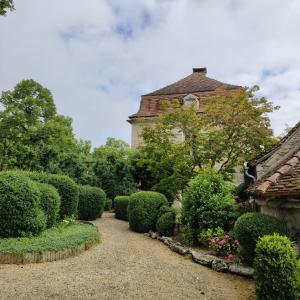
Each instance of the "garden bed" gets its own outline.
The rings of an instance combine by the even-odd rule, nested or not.
[[[223,258],[213,255],[212,255],[211,251],[206,251],[202,249],[190,248],[184,246],[179,242],[169,237],[162,237],[155,233],[150,231],[149,233],[146,233],[146,235],[153,239],[156,239],[162,242],[167,246],[173,251],[181,255],[188,257],[197,263],[211,268],[219,272],[227,272],[238,275],[253,278],[254,272],[253,268],[249,267],[229,261]]]
[[[46,230],[40,235],[36,237],[12,238],[0,239],[0,263],[5,264],[17,264],[36,263],[53,261],[67,258],[68,257],[76,255],[88,249],[101,241],[97,227],[89,224],[74,224],[64,227],[57,227]]]

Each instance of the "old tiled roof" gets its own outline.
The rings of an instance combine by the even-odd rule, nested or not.
[[[290,157],[289,157],[287,161],[271,174],[270,174],[263,179],[257,182],[248,188],[247,191],[250,194],[263,197],[269,197],[292,196],[300,197],[300,149],[295,153]]]
[[[247,163],[251,166],[254,166],[265,161],[266,160],[278,149],[279,149],[294,132],[300,128],[300,122],[299,122],[276,144],[271,149],[266,152],[264,152],[259,155],[253,159],[249,162]]]
[[[153,92],[144,96],[153,96],[164,95],[181,94],[198,92],[213,91],[221,87],[227,90],[239,89],[242,87],[228,84],[210,78],[206,76],[206,68],[194,68],[192,74],[174,83]]]
[[[229,92],[233,90],[241,89],[242,87],[239,86],[226,84],[216,80],[207,77],[206,74],[207,71],[206,68],[194,68],[192,74],[174,83],[156,91],[146,95],[143,95],[141,101],[139,111],[133,115],[129,116],[129,123],[130,121],[140,117],[146,118],[149,117],[154,117],[166,111],[161,109],[161,100],[168,100],[173,101],[174,99],[179,100],[183,103],[183,98],[188,94],[193,94],[200,99],[198,112],[201,113],[204,111],[205,104],[204,103],[205,99],[213,96],[219,92],[219,89]]]

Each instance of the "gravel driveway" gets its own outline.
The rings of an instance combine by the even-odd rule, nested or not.
[[[195,263],[171,251],[160,242],[128,230],[128,223],[114,219],[113,214],[105,213],[102,218],[94,222],[100,229],[103,239],[102,243],[78,256],[61,261],[49,263],[25,265],[0,265],[0,299],[127,299],[219,299],[248,299],[253,292],[254,287],[251,281],[233,275],[218,273]]]

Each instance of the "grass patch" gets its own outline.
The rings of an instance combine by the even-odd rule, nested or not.
[[[0,239],[0,253],[41,253],[51,251],[62,251],[62,250],[74,248],[83,244],[88,241],[95,240],[100,242],[100,236],[97,227],[92,225],[86,224],[74,224],[64,227],[57,227],[51,228],[45,231],[40,235],[36,237],[29,237]]]

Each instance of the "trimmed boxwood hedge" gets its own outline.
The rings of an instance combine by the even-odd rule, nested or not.
[[[25,172],[31,179],[42,183],[46,183],[54,186],[57,190],[61,198],[60,214],[60,218],[62,219],[67,216],[77,215],[78,203],[78,192],[77,185],[72,179],[65,175],[53,174],[34,172]]]
[[[287,237],[276,234],[271,235],[267,235],[261,238],[257,243],[256,250],[256,254],[254,262],[256,289],[257,298],[261,300],[267,300],[300,299],[296,296],[297,290],[297,263],[296,254],[291,242]]]
[[[157,192],[145,191],[141,191],[143,192],[138,192],[131,195],[129,200],[128,211],[128,215],[130,228],[134,231],[142,233],[148,232],[150,230],[155,230],[157,220],[159,215],[159,211],[160,207],[164,206],[168,206],[168,202],[165,196]]]
[[[285,223],[282,221],[272,216],[260,213],[246,213],[239,217],[235,224],[234,229],[234,234],[242,248],[242,254],[245,260],[248,264],[252,264],[254,259],[255,251],[256,244],[260,237],[265,235],[269,235],[274,233],[278,233],[284,235],[288,235],[288,231]]]
[[[61,202],[60,196],[57,190],[54,186],[47,184],[36,182],[38,183],[36,183],[40,191],[40,204],[47,218],[47,228],[53,227],[56,223],[59,217],[59,213]]]
[[[156,225],[156,229],[158,233],[162,236],[173,236],[174,234],[175,225],[176,219],[176,214],[174,210],[172,208],[163,206],[160,210],[158,219]]]
[[[114,203],[115,217],[122,220],[128,221],[128,212],[129,196],[119,196],[115,197]]]
[[[79,198],[78,209],[78,215],[79,219],[84,220],[94,220],[98,218],[102,215],[104,208],[106,197],[106,196],[105,192],[101,189],[97,187],[94,187],[86,185],[78,185]]]
[[[27,235],[36,235],[46,228],[46,217],[40,206],[40,192],[38,187],[35,182],[34,182],[22,174],[16,171],[12,172],[0,172],[0,237],[17,237]]]

